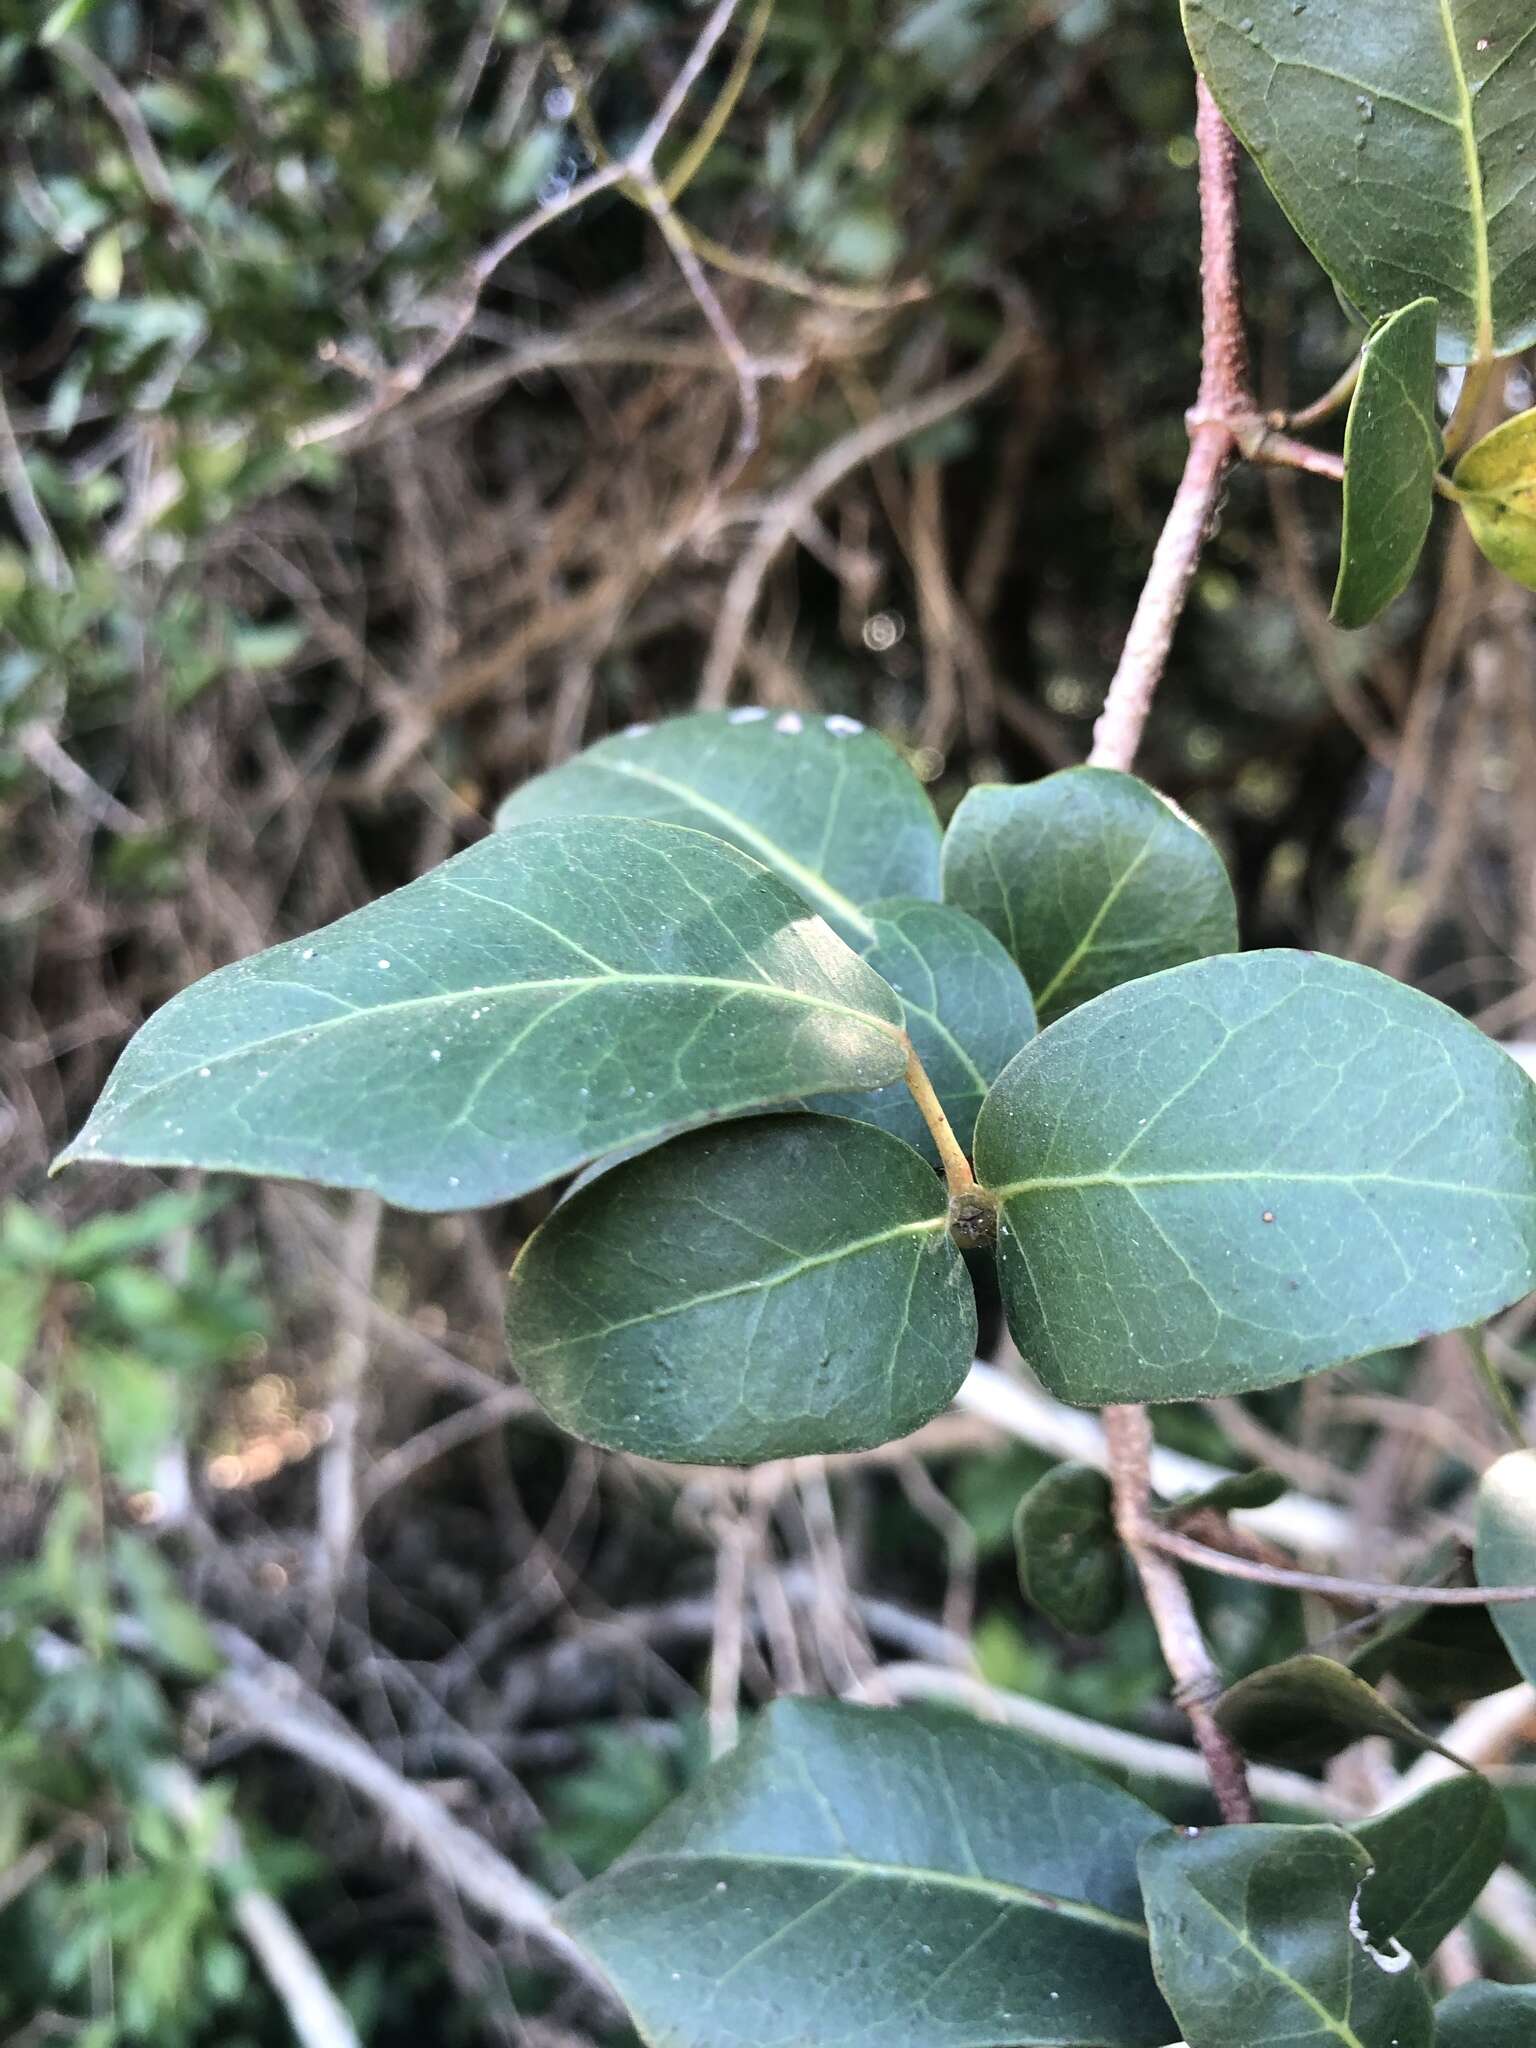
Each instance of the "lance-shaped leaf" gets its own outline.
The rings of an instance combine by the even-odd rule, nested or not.
[[[1026,975],[1042,1025],[1119,983],[1238,946],[1235,903],[1224,866],[1205,834],[1138,778],[1108,770],[1076,767],[1019,787],[981,786],[963,798],[943,843],[944,898],[980,921],[1005,945]]]
[[[828,1088],[883,1086],[906,1069],[899,1000],[794,893],[752,859],[698,832],[644,822],[594,819],[543,823],[489,838],[406,887],[316,933],[214,973],[165,1005],[130,1043],[84,1131],[60,1158],[236,1170],[373,1190],[406,1208],[459,1209],[510,1198],[610,1150],[717,1117]]]
[[[580,815],[628,816],[690,826],[732,843],[777,873],[851,941],[871,943],[875,933],[863,906],[891,897],[937,898],[940,830],[929,797],[893,746],[848,717],[743,709],[692,714],[614,735],[517,790],[497,811],[497,829],[516,828],[531,820]]]
[[[1374,1947],[1359,1920],[1358,1903],[1371,1860],[1357,1841],[1335,1826],[1253,1825],[1162,1833],[1142,1848],[1140,1865],[1157,1977],[1190,2048],[1256,2048],[1256,2043],[1286,2043],[1288,2048],[1429,2048],[1434,2036],[1430,1998],[1407,1950]]]
[[[1360,628],[1380,614],[1409,583],[1422,551],[1433,509],[1434,481],[1443,448],[1435,415],[1437,302],[1423,297],[1381,321],[1366,340],[1359,380],[1351,403],[1345,440],[1341,558],[1332,609],[1334,619],[1345,628]]]
[[[1427,1963],[1444,1939],[1465,1917],[1503,1857],[1507,1832],[1504,1807],[1496,1791],[1479,1773],[1465,1770],[1377,1817],[1351,1828],[1375,1867],[1360,1895],[1359,1919],[1374,1945],[1381,1948],[1393,1939],[1420,1963]]]
[[[1483,1476],[1478,1495],[1475,1561],[1478,1582],[1485,1587],[1536,1585],[1536,1451],[1520,1450],[1498,1459]],[[1513,1659],[1526,1680],[1536,1684],[1536,1603],[1500,1603],[1488,1609]]]
[[[1536,1985],[1513,1986],[1479,1982],[1462,1986],[1435,2008],[1435,2048],[1528,2048],[1536,2038]]]
[[[1304,0],[1183,0],[1185,27],[1196,63],[1296,229],[1350,301],[1372,320],[1428,293],[1440,300],[1440,359],[1452,362],[1519,351],[1536,342],[1536,181],[1526,145],[1536,128],[1536,32],[1528,0]]]
[[[1440,1746],[1342,1664],[1319,1654],[1303,1653],[1249,1675],[1228,1689],[1215,1705],[1216,1718],[1242,1749],[1307,1767],[1325,1761],[1362,1738],[1372,1735],[1437,1751]]]
[[[1511,1058],[1447,1008],[1368,969],[1322,956],[1274,952],[1201,961],[1114,991],[1051,1027],[1006,1068],[984,1106],[975,1139],[978,1178],[1000,1198],[999,1258],[1008,1321],[1026,1359],[1055,1392],[1076,1403],[1186,1399],[1278,1385],[1348,1359],[1482,1319],[1536,1286],[1536,1090]]]
[[[1527,588],[1536,589],[1536,409],[1511,418],[1471,448],[1456,467],[1454,480],[1462,495],[1460,508],[1481,551],[1502,571]]]
[[[970,1367],[976,1335],[975,1297],[960,1254],[949,1241],[943,1189],[934,1172],[904,1143],[869,1125],[820,1116],[774,1115],[689,1134],[611,1169],[571,1195],[531,1237],[512,1268],[505,1324],[512,1363],[541,1403],[565,1429],[604,1446],[667,1460],[736,1464],[865,1448],[907,1435],[948,1403]]]
[[[1109,1628],[1124,1606],[1125,1560],[1114,1523],[1110,1483],[1097,1468],[1064,1462],[1047,1473],[1023,1496],[1014,1518],[1014,1543],[1020,1587],[1025,1597],[1067,1633],[1091,1635]]]
[[[783,1699],[760,1718],[739,1748],[662,1817],[611,1871],[561,1906],[559,1917],[619,1988],[647,2040],[682,2048],[835,2042],[861,2048],[1012,2048],[1012,2044],[1095,2044],[1095,2048],[1155,2048],[1175,2033],[1152,1979],[1135,1873],[1136,1848],[1161,1828],[1159,1816],[1067,1754],[955,1714],[918,1709],[884,1711]]]
[[[963,1146],[968,1148],[982,1101],[1003,1067],[1036,1032],[1028,986],[1016,965],[993,935],[972,918],[947,905],[896,900],[870,907],[874,939],[857,947],[867,962],[901,996],[908,1035]],[[872,1122],[900,1137],[936,1163],[938,1152],[905,1081],[871,1093],[816,1098],[811,1107]]]

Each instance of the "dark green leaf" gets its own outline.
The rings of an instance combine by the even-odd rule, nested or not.
[[[1480,549],[1498,568],[1528,589],[1536,589],[1536,409],[1508,420],[1472,447],[1457,466],[1454,480],[1462,495],[1460,508]]]
[[[1452,1607],[1399,1601],[1382,1612],[1366,1634],[1353,1636],[1345,1654],[1350,1668],[1373,1685],[1389,1674],[1429,1709],[1447,1711],[1516,1683],[1519,1676],[1488,1609],[1481,1606]],[[1406,1574],[1407,1583],[1446,1586],[1475,1584],[1470,1552],[1452,1537],[1435,1544]]]
[[[1463,1986],[1435,2007],[1435,2048],[1529,2048],[1536,2039],[1536,1985],[1512,1986],[1481,1982]]]
[[[968,1147],[982,1100],[1004,1066],[1035,1033],[1034,1014],[1026,982],[1002,946],[977,921],[946,905],[911,900],[872,905],[873,940],[857,947],[867,962],[902,998],[907,1033],[962,1144]],[[936,1163],[937,1150],[904,1080],[872,1093],[817,1097],[810,1107],[874,1123],[900,1137]]]
[[[461,1209],[511,1198],[608,1151],[713,1118],[832,1087],[878,1087],[906,1070],[899,1000],[782,882],[736,850],[697,832],[646,822],[590,819],[537,824],[487,839],[421,879],[317,933],[219,971],[173,1000],[131,1042],[85,1129],[60,1159],[216,1167],[374,1190],[406,1208]]]
[[[1103,2048],[1155,2048],[1175,2032],[1151,1978],[1135,1873],[1136,1848],[1162,1826],[1156,1814],[1073,1758],[992,1726],[932,1710],[883,1711],[784,1699],[762,1716],[739,1748],[668,1812],[611,1872],[564,1904],[559,1917],[617,1985],[648,2040],[680,2048],[835,2042],[877,2048],[1011,2048],[1011,2044],[1103,2044]]]
[[[1167,1519],[1182,1519],[1199,1512],[1229,1512],[1261,1509],[1276,1502],[1287,1491],[1287,1482],[1281,1474],[1267,1467],[1260,1467],[1248,1472],[1232,1475],[1203,1490],[1183,1497],[1159,1512]]]
[[[1351,1828],[1375,1867],[1361,1894],[1359,1920],[1378,1948],[1393,1938],[1423,1964],[1467,1914],[1503,1857],[1507,1830],[1503,1805],[1493,1787],[1479,1773],[1466,1771],[1428,1788],[1424,1793],[1375,1818]]]
[[[1216,1718],[1243,1750],[1306,1766],[1322,1763],[1364,1737],[1373,1735],[1438,1751],[1439,1746],[1345,1666],[1323,1656],[1307,1652],[1257,1672],[1233,1685],[1216,1704]]]
[[[976,1317],[970,1280],[948,1234],[943,1186],[915,1152],[883,1131],[839,1118],[774,1114],[689,1134],[614,1168],[571,1196],[529,1240],[512,1269],[507,1300],[507,1337],[512,1364],[562,1427],[601,1445],[667,1460],[736,1464],[869,1447],[906,1435],[947,1405],[975,1353]]]
[[[1379,323],[1366,340],[1359,381],[1349,411],[1346,437],[1341,557],[1332,610],[1334,619],[1345,628],[1361,628],[1382,612],[1406,587],[1418,562],[1429,527],[1442,442],[1435,414],[1437,301],[1422,297]]]
[[[893,746],[847,717],[743,709],[693,714],[614,735],[514,792],[496,814],[497,829],[517,827],[530,820],[581,815],[625,816],[690,826],[726,840],[774,871],[852,942],[870,944],[876,935],[863,906],[891,897],[937,898],[939,826],[929,799]]]
[[[1484,1474],[1479,1488],[1475,1561],[1478,1580],[1484,1587],[1536,1584],[1536,1451],[1520,1450],[1500,1458]],[[1489,1611],[1522,1676],[1536,1684],[1536,1603],[1495,1604]]]
[[[1536,342],[1536,239],[1526,143],[1536,129],[1536,46],[1528,0],[1303,0],[1184,0],[1184,22],[1196,63],[1297,230],[1349,299],[1373,320],[1427,293],[1440,299],[1442,361],[1517,352]]]
[[[1024,1595],[1064,1632],[1085,1635],[1100,1633],[1114,1622],[1124,1605],[1125,1563],[1114,1524],[1110,1483],[1099,1470],[1066,1462],[1046,1474],[1020,1501],[1013,1529],[1020,1587]]]
[[[998,1252],[1009,1323],[1027,1361],[1057,1394],[1078,1403],[1187,1399],[1274,1386],[1354,1357],[1482,1319],[1536,1285],[1536,1089],[1508,1055],[1445,1007],[1366,968],[1321,956],[1274,952],[1198,962],[1112,992],[1049,1029],[1006,1068],[984,1106],[976,1133],[977,1176],[1002,1198]]]
[[[984,924],[1007,947],[1026,975],[1042,1025],[1122,982],[1202,957],[1237,949],[1236,907],[1224,865],[1206,836],[1143,781],[1114,771],[1083,767],[1060,772],[1023,787],[981,786],[964,797],[946,834],[943,851],[943,896]]]
[[[1357,1902],[1371,1862],[1361,1845],[1337,1827],[1257,1824],[1230,1828],[1165,1832],[1144,1846],[1139,1858],[1157,1976],[1190,2048],[1252,2048],[1281,2041],[1289,2048],[1431,2048],[1434,2024],[1428,1993],[1407,1951],[1373,1949],[1358,1921]]]

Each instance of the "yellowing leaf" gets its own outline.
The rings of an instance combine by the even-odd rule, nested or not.
[[[1479,548],[1494,565],[1527,588],[1536,589],[1536,412],[1535,408],[1515,416],[1473,446],[1456,468],[1454,480],[1463,494],[1461,508]]]

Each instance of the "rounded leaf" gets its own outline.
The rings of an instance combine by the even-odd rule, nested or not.
[[[873,939],[856,947],[865,960],[901,997],[907,1033],[962,1144],[968,1148],[982,1101],[1003,1067],[1035,1033],[1035,1018],[1027,984],[1013,960],[988,930],[963,912],[943,904],[899,900],[870,906]],[[904,1080],[869,1093],[817,1097],[809,1107],[874,1123],[904,1140],[937,1165],[937,1148]]]
[[[372,1190],[407,1209],[460,1209],[511,1198],[607,1152],[711,1119],[829,1088],[880,1087],[906,1071],[899,1000],[784,883],[735,849],[694,830],[618,819],[547,822],[486,839],[415,882],[317,932],[216,972],[172,1000],[131,1041],[83,1132],[60,1158],[223,1169]]]
[[[1469,450],[1455,470],[1455,482],[1462,495],[1460,508],[1482,553],[1498,568],[1528,589],[1536,589],[1536,410],[1529,410],[1504,423]]]
[[[1433,1785],[1414,1798],[1351,1828],[1374,1867],[1361,1893],[1359,1918],[1377,1947],[1393,1939],[1424,1965],[1471,1909],[1503,1857],[1508,1830],[1502,1800],[1488,1780],[1470,1769]]]
[[[944,840],[943,867],[944,900],[968,912],[997,937],[1024,971],[1042,1024],[1126,981],[1215,953],[1235,951],[1238,941],[1235,903],[1224,865],[1205,833],[1144,782],[1116,771],[1082,766],[1018,787],[982,785],[963,798]]]
[[[497,829],[519,827],[530,820],[579,815],[625,816],[686,825],[726,840],[770,868],[853,942],[869,942],[874,933],[862,906],[889,897],[937,898],[940,825],[921,785],[891,744],[850,718],[744,708],[728,712],[702,712],[636,727],[608,738],[515,791],[496,813]]]
[[[1114,991],[1051,1027],[1005,1069],[977,1121],[976,1172],[1000,1200],[999,1257],[1006,1312],[1020,1351],[1053,1391],[1078,1404],[1186,1399],[1276,1386],[1349,1359],[1483,1319],[1536,1286],[1536,1089],[1508,1055],[1444,1006],[1371,970],[1323,956],[1273,951],[1197,962]]]
[[[558,1917],[618,1987],[648,2040],[679,2048],[838,2043],[870,2048],[1157,2048],[1175,2033],[1152,1979],[1134,1864],[1138,1846],[1162,1829],[1159,1815],[1068,1754],[961,1715],[929,1709],[880,1710],[786,1698],[760,1716],[739,1747],[657,1821],[609,1872],[562,1904]]]
[[[606,1447],[665,1460],[743,1465],[775,1458],[863,1449],[907,1435],[948,1404],[975,1352],[976,1306],[962,1258],[949,1240],[943,1187],[912,1149],[872,1126],[820,1116],[773,1115],[690,1134],[612,1169],[572,1195],[529,1239],[511,1271],[505,1324],[512,1363],[541,1404],[564,1429]]]
[[[1252,1825],[1167,1831],[1143,1846],[1139,1859],[1157,1978],[1179,2022],[1187,2048],[1258,2048],[1258,2044],[1286,2042],[1293,2048],[1430,2048],[1435,2030],[1428,1992],[1406,1949],[1374,1947],[1358,1918],[1357,1903],[1371,1866],[1367,1853],[1354,1838],[1332,1825]]]
[[[1021,1499],[1014,1520],[1015,1551],[1021,1592],[1067,1634],[1093,1635],[1110,1627],[1123,1608],[1125,1589],[1125,1560],[1114,1525],[1111,1488],[1106,1476],[1095,1468],[1069,1462],[1058,1465],[1040,1479]]]

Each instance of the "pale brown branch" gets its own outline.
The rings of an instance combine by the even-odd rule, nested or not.
[[[1278,1566],[1220,1550],[1161,1525],[1148,1531],[1144,1540],[1166,1555],[1219,1574],[1271,1587],[1363,1603],[1406,1604],[1459,1608],[1536,1602],[1536,1585],[1449,1587],[1371,1581]]]
[[[1162,1551],[1161,1532],[1150,1517],[1151,1426],[1144,1407],[1118,1404],[1102,1411],[1110,1455],[1116,1529],[1136,1568],[1175,1689],[1175,1698],[1187,1715],[1210,1777],[1212,1790],[1224,1819],[1230,1823],[1250,1822],[1256,1815],[1240,1749],[1215,1719],[1213,1706],[1224,1686],[1203,1638],[1183,1579]]]
[[[1184,474],[1159,542],[1103,709],[1095,727],[1090,764],[1127,771],[1131,768],[1219,500],[1225,475],[1238,449],[1236,424],[1257,411],[1250,392],[1237,257],[1237,145],[1203,79],[1197,82],[1197,124],[1202,234],[1202,372],[1197,400],[1189,415],[1190,450]]]

